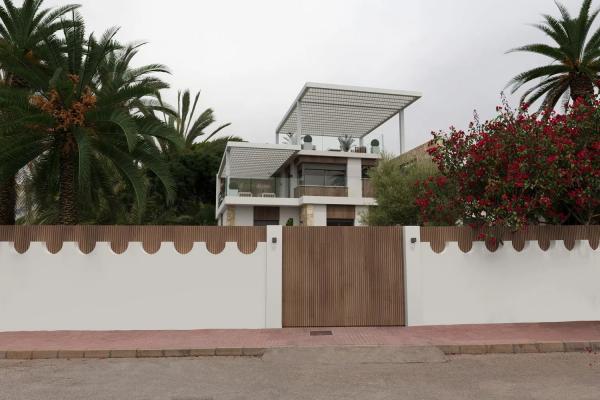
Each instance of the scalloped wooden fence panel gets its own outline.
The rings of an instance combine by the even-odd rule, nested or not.
[[[494,252],[504,243],[511,242],[513,248],[517,251],[522,251],[527,242],[533,242],[543,250],[547,251],[553,242],[562,242],[558,244],[569,250],[573,250],[577,241],[581,241],[595,250],[600,242],[600,226],[529,226],[515,232],[507,229],[497,228],[477,231],[469,227],[421,227],[421,242],[428,243],[434,252],[442,253],[449,242],[457,242],[461,251],[466,252],[471,250],[473,242],[485,240],[478,236],[484,233],[486,246],[489,251]]]
[[[222,252],[226,242],[236,242],[241,253],[250,254],[255,251],[259,242],[266,242],[266,227],[227,227],[205,226],[0,226],[0,242],[13,242],[16,250],[21,253],[26,252],[31,242],[45,242],[49,252],[58,253],[62,248],[64,242],[77,242],[81,251],[86,254],[93,251],[97,242],[108,242],[115,253],[120,254],[127,250],[129,243],[134,242],[141,242],[145,251],[151,254],[156,253],[161,247],[163,243],[173,243],[178,252],[185,254],[190,251],[194,243],[205,242],[208,249],[215,254]]]

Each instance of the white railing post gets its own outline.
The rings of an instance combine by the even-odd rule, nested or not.
[[[401,156],[406,151],[405,136],[405,125],[404,110],[400,110],[398,116],[399,114],[399,138],[400,142],[399,146],[400,154]]]

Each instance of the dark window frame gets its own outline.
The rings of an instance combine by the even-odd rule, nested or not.
[[[347,166],[338,164],[320,164],[306,163],[301,166],[299,174],[304,186],[320,186],[343,187],[347,186]]]
[[[281,225],[280,222],[281,221],[269,220],[254,220],[254,226],[276,226]]]
[[[355,220],[351,219],[327,219],[327,226],[355,226]]]

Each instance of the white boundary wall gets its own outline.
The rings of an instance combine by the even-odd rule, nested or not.
[[[509,241],[494,252],[488,251],[482,242],[474,242],[471,252],[463,253],[456,242],[447,243],[444,251],[438,255],[432,250],[430,244],[420,242],[420,227],[405,227],[405,267],[407,322],[408,326],[427,325],[536,322],[591,321],[600,320],[600,249],[593,250],[587,242],[578,242],[573,250],[567,250],[562,242],[553,242],[547,251],[541,250],[536,242],[527,242],[523,252],[515,251]],[[411,243],[411,238],[417,238],[416,243]]]
[[[84,255],[75,243],[64,243],[62,250],[54,255],[47,250],[45,243],[31,243],[29,250],[20,255],[11,243],[0,243],[0,331],[107,330],[178,330],[220,328],[280,328],[282,323],[281,310],[282,288],[282,227],[267,227],[267,242],[258,243],[256,251],[248,255],[241,253],[235,243],[227,243],[223,252],[216,255],[209,252],[204,243],[196,243],[192,251],[184,255],[177,252],[172,243],[163,243],[157,254],[147,254],[140,243],[130,243],[128,249],[121,255],[114,254],[109,243],[97,243],[93,253]]]

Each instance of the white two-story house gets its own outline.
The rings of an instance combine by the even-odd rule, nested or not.
[[[401,153],[404,145],[404,110],[421,97],[420,93],[401,91],[307,83],[304,87],[276,130],[276,144],[228,142],[217,178],[216,217],[219,225],[228,226],[299,225],[314,226],[353,226],[361,224],[363,214],[376,204],[367,172],[381,159],[381,144],[376,140],[364,144],[365,137],[390,119],[398,116]],[[321,148],[317,148],[317,139],[321,139]],[[288,143],[279,144],[281,137]]]

